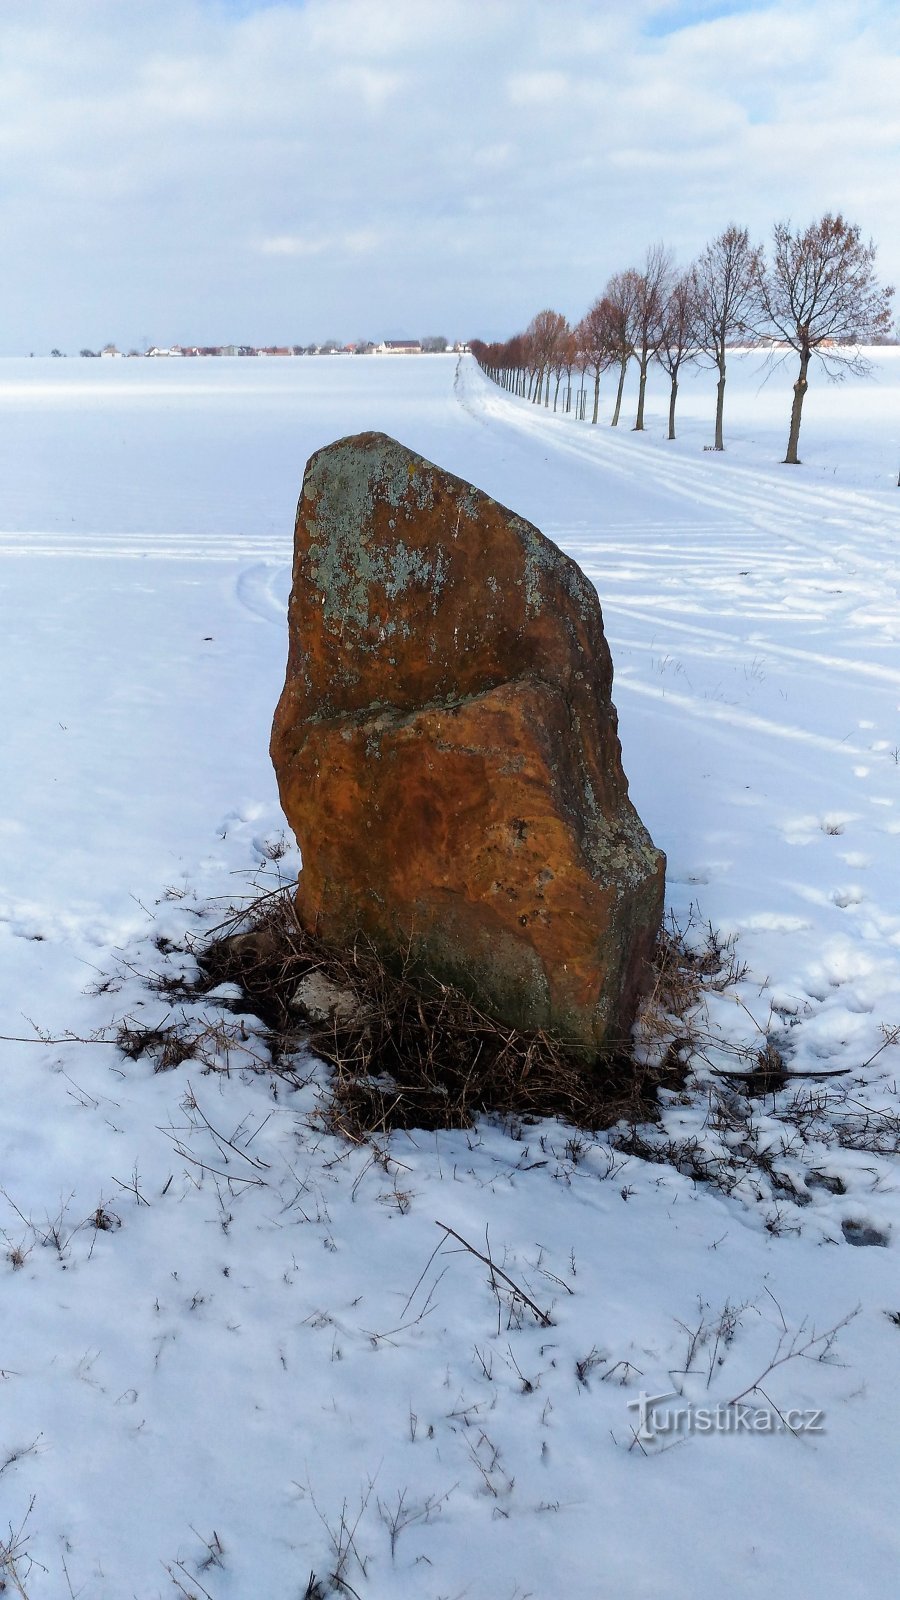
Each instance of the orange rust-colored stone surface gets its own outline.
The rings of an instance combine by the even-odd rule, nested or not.
[[[297,518],[286,683],[276,712],[271,746],[283,807],[304,854],[296,901],[302,922],[327,940],[343,944],[363,932],[389,957],[412,953],[428,970],[463,987],[491,1014],[520,1027],[541,1027],[590,1049],[628,1034],[662,913],[664,863],[628,798],[611,695],[612,671],[596,592],[574,562],[529,524],[473,487],[380,434],[362,434],[315,453],[307,467]]]

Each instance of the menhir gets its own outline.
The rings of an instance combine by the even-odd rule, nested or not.
[[[296,522],[286,683],[276,712],[271,746],[283,807],[303,851],[296,906],[303,926],[330,943],[348,946],[362,934],[391,962],[411,962],[464,990],[492,1017],[523,1029],[541,1029],[591,1052],[627,1037],[663,912],[664,864],[628,797],[611,694],[612,670],[596,591],[574,562],[529,524],[480,491],[381,434],[367,432],[320,449],[308,462]]]

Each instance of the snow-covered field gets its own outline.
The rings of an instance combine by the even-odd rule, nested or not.
[[[0,658],[5,689],[0,810],[0,1542],[0,1587],[39,1600],[144,1600],[181,1594],[224,1600],[296,1600],[336,1575],[359,1600],[571,1600],[797,1596],[799,1600],[880,1600],[897,1592],[900,1046],[884,1040],[900,1021],[900,350],[881,352],[875,382],[810,386],[798,469],[782,468],[792,373],[763,378],[756,356],[730,367],[724,457],[709,453],[714,385],[705,373],[683,384],[680,440],[666,444],[659,381],[643,437],[541,413],[449,359],[159,363],[0,362]],[[747,977],[711,1005],[711,1027],[723,1044],[773,1043],[804,1078],[749,1108],[704,1067],[647,1141],[674,1140],[682,1170],[549,1125],[393,1138],[384,1161],[315,1130],[315,1083],[293,1091],[261,1070],[256,1023],[221,1072],[190,1062],[162,1074],[91,1037],[123,1018],[148,1026],[168,1011],[144,976],[192,964],[176,947],[218,921],[228,903],[295,871],[267,757],[268,727],[282,681],[293,510],[308,452],[362,427],[388,431],[538,523],[597,581],[612,649],[625,765],[638,809],[669,859],[668,904],[733,936]],[[549,1316],[544,1326],[470,1254],[443,1246],[440,1221],[492,1256]],[[736,1430],[731,1402],[745,1394],[761,1416],[824,1412],[811,1432]],[[638,1427],[641,1390],[696,1408],[679,1434]],[[720,1430],[700,1433],[704,1408],[719,1406]],[[694,1181],[704,1160],[722,1182]]]

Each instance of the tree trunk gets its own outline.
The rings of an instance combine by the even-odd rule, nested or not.
[[[721,352],[717,358],[717,362],[719,373],[717,388],[716,415],[715,426],[715,451],[724,451],[723,428],[724,396],[726,381],[726,373],[724,352]]]
[[[803,401],[808,387],[807,375],[810,356],[808,351],[803,351],[801,355],[799,375],[794,385],[789,438],[786,456],[784,464],[800,464],[798,453],[798,445]]]
[[[596,425],[598,418],[599,395],[600,383],[600,372],[598,368],[595,373],[594,390],[594,402],[593,409],[592,424]]]
[[[675,426],[676,399],[677,401],[678,386],[677,369],[671,374],[671,382],[669,406],[669,416],[668,439],[673,441],[676,437]]]
[[[639,364],[639,390],[637,412],[633,431],[644,431],[644,411],[647,370],[649,358],[649,354],[646,344],[642,349]]]
[[[613,427],[617,426],[619,421],[626,369],[629,358],[626,354],[620,361],[620,370],[615,408],[611,423]]]

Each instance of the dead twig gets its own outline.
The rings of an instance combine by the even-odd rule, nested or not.
[[[483,1254],[451,1227],[436,1220],[436,1224],[447,1235],[457,1240],[464,1250],[471,1254],[487,1266],[493,1278],[501,1278],[514,1296],[529,1309],[543,1327],[553,1327],[552,1320],[520,1286],[502,1269],[494,1262],[490,1255]]]

